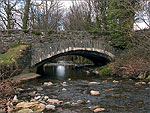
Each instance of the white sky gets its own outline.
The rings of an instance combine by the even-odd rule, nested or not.
[[[72,5],[72,1],[70,0],[61,0],[61,3],[63,3],[65,9],[66,7],[67,9]]]

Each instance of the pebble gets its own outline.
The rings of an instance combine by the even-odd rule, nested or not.
[[[66,91],[68,89],[63,88],[62,91]]]
[[[111,89],[106,89],[104,90],[105,92],[110,91],[114,91],[114,88],[109,88]]]
[[[70,102],[65,102],[64,105],[70,105],[72,103]]]
[[[98,91],[91,90],[90,93],[90,94],[96,96],[94,95],[99,95],[101,93]]]
[[[33,102],[37,101],[34,99],[29,100],[32,102]]]
[[[99,74],[99,72],[98,71],[94,71],[95,74]]]
[[[45,101],[46,100],[50,98],[48,96],[44,96]]]
[[[38,96],[33,99],[38,100],[41,98],[41,97],[42,96]]]
[[[141,82],[142,85],[145,85],[147,83],[145,82]]]
[[[101,112],[106,112],[106,109],[104,108],[95,108],[97,109],[93,110],[94,113]]]
[[[150,85],[150,82],[147,83]]]
[[[37,88],[38,91],[42,91],[44,89],[40,87]]]
[[[47,105],[46,104],[46,109],[49,110],[55,110],[55,106],[53,105],[49,105],[51,104]]]
[[[91,103],[90,99],[89,101],[88,99],[86,103]]]
[[[84,102],[81,100],[77,100],[78,105],[79,104],[82,104]]]
[[[99,106],[93,106],[91,107],[92,106],[88,107],[91,109],[89,110],[93,110],[92,111],[97,108],[99,108]]]
[[[90,73],[87,69],[86,74],[90,74]]]
[[[66,87],[64,86],[68,86],[65,81],[64,83],[63,81],[62,86]]]
[[[145,82],[139,82],[135,83],[135,85],[145,85],[147,83]]]
[[[104,81],[101,82],[104,83],[108,82],[108,80],[104,80]]]
[[[113,80],[113,83],[119,83],[119,81]]]
[[[50,86],[54,84],[51,82],[44,82],[45,87],[46,86]]]
[[[60,101],[56,99],[48,99],[47,102],[49,102],[51,104],[58,104],[58,105],[64,101]]]
[[[12,101],[13,102],[18,102],[17,95],[15,95]]]
[[[23,91],[25,90],[21,88],[17,88],[17,90],[21,92],[22,91]]]
[[[70,81],[71,79],[72,78],[67,79]]]
[[[90,85],[95,84],[99,84],[101,83],[95,82],[89,82]]]

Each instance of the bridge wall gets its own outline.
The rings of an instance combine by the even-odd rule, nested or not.
[[[7,30],[3,31],[0,31],[0,54],[4,53],[12,46],[18,43],[34,44],[35,43],[48,43],[46,42],[50,43],[59,42],[61,40],[76,40],[76,39],[80,40],[84,40],[95,39],[93,38],[99,39],[99,36],[102,41],[103,38],[104,40],[104,37],[96,35],[89,32],[83,31],[57,31],[59,32],[53,31],[50,32],[46,31],[30,31],[26,33],[21,30]]]
[[[110,61],[114,59],[115,55],[112,53],[115,53],[115,50],[109,45],[102,41],[92,40],[75,40],[67,41],[65,40],[60,42],[54,43],[40,43],[32,45],[32,57],[31,66],[34,66],[41,63],[44,63],[52,58],[56,56],[73,55],[80,55],[89,58],[89,59],[94,61],[95,60],[94,58],[101,59],[99,58],[104,58]]]

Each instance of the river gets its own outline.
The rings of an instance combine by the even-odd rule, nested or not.
[[[114,113],[150,113],[150,84],[144,82],[144,83],[137,81],[136,81],[129,79],[124,79],[112,77],[101,77],[93,73],[89,73],[86,71],[82,69],[76,69],[72,66],[54,65],[56,66],[49,66],[45,67],[45,73],[41,77],[31,80],[24,82],[23,86],[21,87],[25,90],[19,95],[19,99],[21,99],[24,101],[28,100],[30,101],[34,99],[36,98],[34,97],[40,96],[39,101],[45,104],[47,103],[45,101],[41,99],[42,97],[47,96],[51,99],[57,99],[63,101],[61,104],[57,105],[55,110],[46,111],[45,109],[44,113],[53,113],[51,112],[58,113],[93,113],[92,108],[92,107],[97,106],[100,108],[104,108],[105,112]],[[100,94],[94,96],[90,94],[90,90],[99,91]],[[51,82],[54,84],[49,86],[42,85],[46,82]]]

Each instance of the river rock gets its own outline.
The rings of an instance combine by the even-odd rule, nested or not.
[[[65,81],[64,83],[63,81],[62,86],[66,87],[64,86],[68,86]]]
[[[44,89],[42,87],[38,87],[37,89],[38,91],[42,91]]]
[[[135,83],[135,85],[145,85],[147,83],[145,82],[139,82]]]
[[[33,106],[34,112],[39,113],[40,113],[45,109],[45,105],[40,103],[41,104],[37,104],[34,108]]]
[[[27,108],[32,107],[38,104],[38,102],[23,102],[19,103],[15,106],[18,108]]]
[[[53,105],[49,105],[51,104],[47,105],[46,104],[46,109],[49,110],[55,110],[55,106]]]
[[[79,104],[82,104],[84,102],[81,100],[77,100],[78,105]]]
[[[114,91],[114,88],[109,88],[111,89],[106,89],[103,91],[107,92],[110,91]]]
[[[85,70],[86,74],[90,74],[90,71],[87,70],[86,72]]]
[[[50,98],[48,96],[44,96],[44,100],[46,100]]]
[[[86,103],[91,103],[90,99],[89,101],[88,99]]]
[[[29,108],[33,110],[33,112],[38,112],[38,113],[43,111],[45,109],[45,105],[37,102],[22,102],[18,104],[17,103],[16,108],[22,108],[26,109]],[[29,112],[24,112],[27,113]]]
[[[94,71],[95,74],[99,74],[99,71]]]
[[[49,102],[51,104],[58,104],[58,105],[64,101],[60,101],[56,99],[48,99],[47,102]]]
[[[70,81],[71,81],[71,78],[67,79]]]
[[[94,113],[101,112],[107,112],[105,108],[97,108],[93,110]]]
[[[66,91],[68,89],[64,88],[63,87],[62,91]]]
[[[51,82],[44,82],[44,86],[50,86],[54,84]]]
[[[21,88],[17,88],[17,91],[21,92],[25,90]]]
[[[33,113],[33,111],[31,109],[27,108],[26,109],[22,109],[17,112],[18,113]]]
[[[147,83],[150,85],[150,82]]]
[[[12,101],[13,102],[18,102],[17,95],[15,95]]]
[[[119,81],[113,80],[113,83],[119,83]]]
[[[36,91],[31,92],[29,94],[30,96],[34,96],[36,93]]]
[[[94,95],[99,95],[101,93],[98,91],[91,90],[90,93],[91,95],[96,96]]]
[[[97,84],[101,84],[100,83],[96,82],[89,82],[89,85]]]
[[[42,96],[38,96],[33,99],[38,100],[41,98],[41,97]]]

